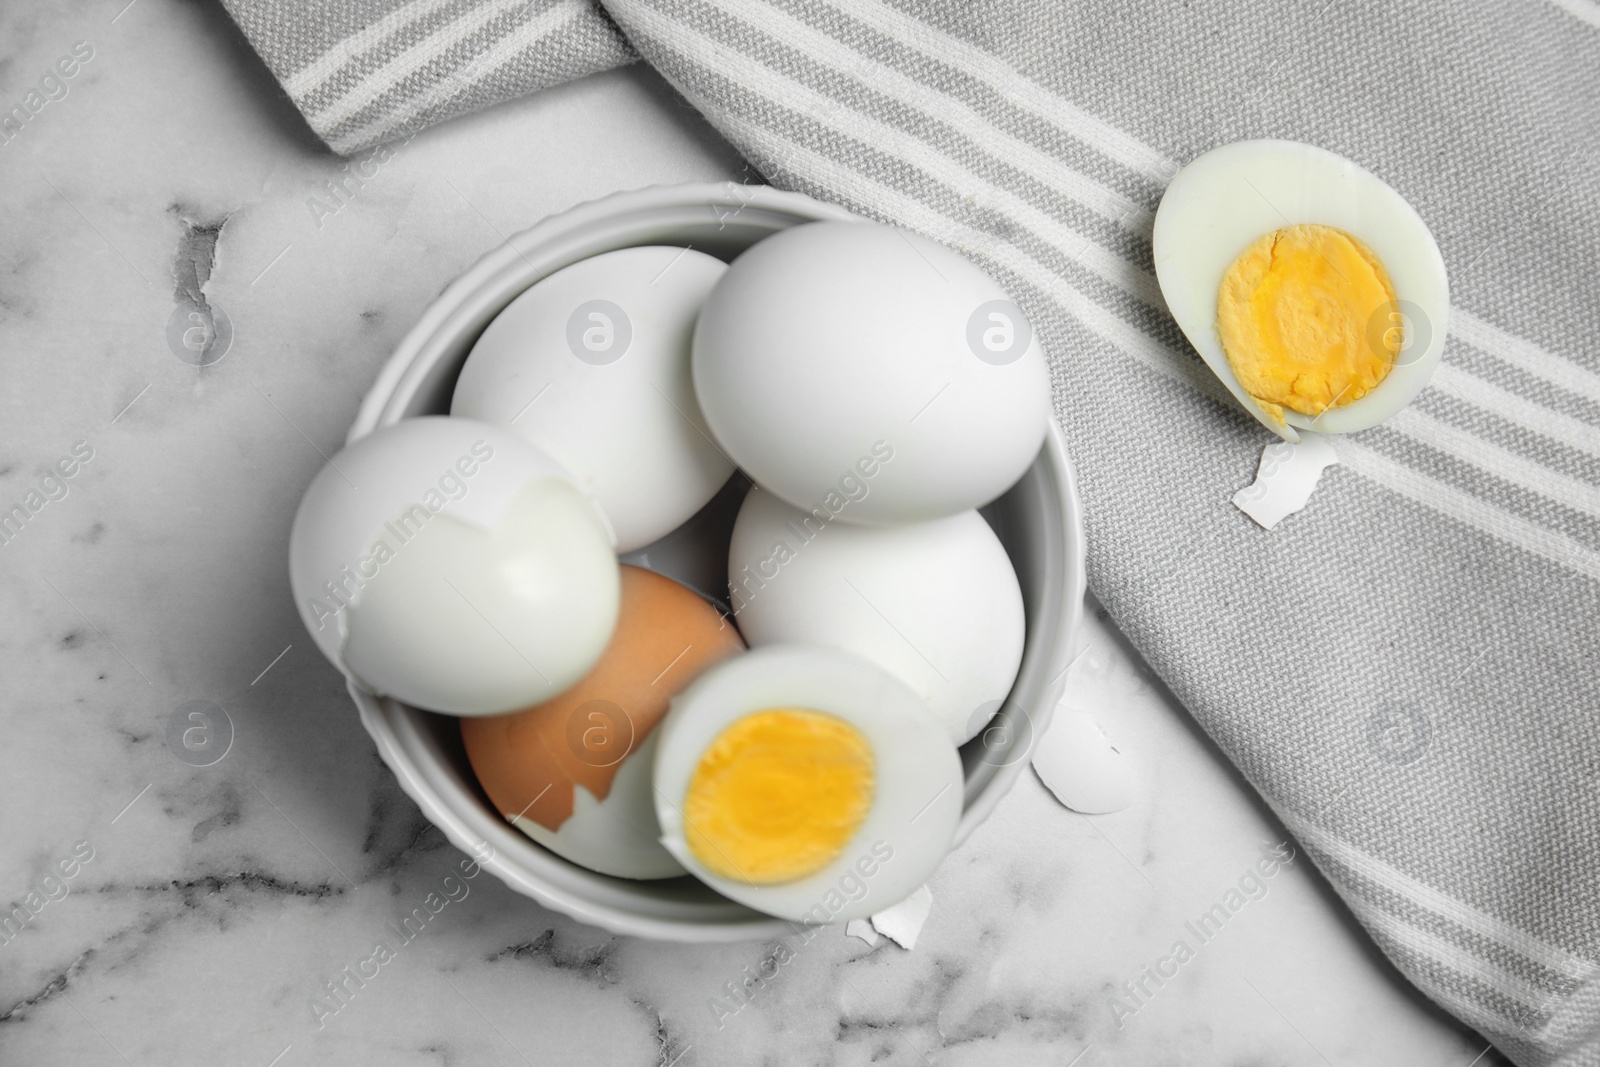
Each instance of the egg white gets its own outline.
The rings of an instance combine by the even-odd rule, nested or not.
[[[692,360],[694,387],[712,434],[742,470],[775,495],[802,509],[824,507],[851,523],[908,522],[940,517],[987,504],[1015,483],[1040,452],[1051,415],[1049,372],[1037,336],[998,283],[956,251],[909,231],[866,222],[820,222],[795,227],[760,241],[736,259],[708,298],[695,327]],[[986,360],[972,342],[1003,304],[1016,351],[999,363]]]
[[[918,694],[958,746],[977,734],[1009,693],[1021,662],[1025,635],[1024,604],[1018,580],[1002,544],[976,510],[922,523],[868,526],[831,523],[822,527],[815,519],[756,486],[743,502],[731,539],[728,572],[736,623],[751,647],[790,642],[823,645],[853,653],[888,670]]]
[[[1153,249],[1157,279],[1170,311],[1194,348],[1241,405],[1269,429],[1290,442],[1299,442],[1298,429],[1338,435],[1370,428],[1397,413],[1427,384],[1443,352],[1449,309],[1448,286],[1443,258],[1425,222],[1396,190],[1354,162],[1315,146],[1280,139],[1231,143],[1201,155],[1176,174],[1164,194],[1154,222]],[[1371,248],[1385,266],[1404,316],[1407,340],[1389,375],[1366,396],[1313,417],[1285,409],[1283,426],[1243,389],[1229,364],[1218,331],[1218,292],[1227,270],[1248,245],[1269,232],[1297,224],[1319,224],[1345,231]]]
[[[454,388],[451,413],[511,427],[559,461],[602,506],[616,531],[619,552],[632,552],[667,534],[694,514],[732,474],[733,464],[714,444],[700,411],[690,376],[689,342],[699,309],[727,267],[721,260],[691,249],[641,245],[583,259],[534,284],[499,314],[474,345]],[[624,351],[614,361],[598,364],[579,359],[569,347],[569,319],[592,300],[605,300],[623,309],[632,334]]]
[[[926,882],[949,849],[963,808],[962,770],[955,746],[918,697],[890,674],[865,661],[833,649],[789,643],[757,649],[714,666],[674,699],[670,711],[658,728],[659,742],[654,766],[655,802],[664,846],[686,869],[722,894],[759,911],[792,921],[819,924],[865,917],[901,901]],[[683,808],[690,782],[704,753],[725,728],[748,714],[778,708],[808,709],[834,715],[862,732],[876,759],[873,803],[859,829],[833,862],[810,876],[777,885],[750,885],[707,870],[686,843]]]
[[[426,416],[380,429],[343,449],[321,470],[303,496],[290,536],[290,577],[297,608],[320,650],[359,686],[418,707],[458,715],[496,714],[544,701],[576,682],[598,661],[615,626],[620,592],[620,574],[604,519],[558,463],[508,430],[467,419]]]

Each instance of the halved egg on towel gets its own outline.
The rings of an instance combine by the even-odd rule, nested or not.
[[[927,880],[951,846],[963,803],[962,769],[948,731],[906,685],[878,667],[846,653],[817,646],[780,644],[757,649],[708,669],[676,699],[660,728],[654,768],[656,809],[666,850],[701,880],[729,898],[782,919],[817,924],[866,917],[906,898]]]
[[[1323,149],[1291,141],[1261,140],[1233,143],[1203,154],[1177,173],[1164,195],[1154,223],[1153,250],[1158,282],[1175,320],[1210,368],[1246,410],[1282,438],[1297,443],[1300,430],[1343,434],[1372,427],[1402,409],[1426,385],[1443,351],[1449,304],[1444,259],[1422,218],[1395,190],[1361,166]]]

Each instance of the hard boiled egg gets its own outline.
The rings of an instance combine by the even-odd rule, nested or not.
[[[548,456],[507,429],[464,419],[425,416],[380,429],[339,451],[315,477],[300,503],[290,536],[290,579],[300,615],[324,655],[362,687],[421,708],[458,715],[497,714],[554,696],[584,676],[602,655],[617,619],[619,571],[605,521],[567,472]]]
[[[882,526],[852,526],[794,508],[758,487],[747,495],[733,531],[729,557],[730,600],[740,629],[753,647],[791,642],[825,645],[856,654],[890,672],[917,693],[956,745],[976,735],[995,713],[1010,690],[1021,662],[1025,633],[1024,607],[1019,583],[1003,546],[982,516],[971,510],[928,522]]]
[[[689,871],[729,898],[781,918],[817,924],[866,917],[906,898],[928,879],[951,845],[962,807],[962,771],[955,747],[915,694],[882,669],[842,652],[815,646],[774,645],[722,662],[680,693],[662,724],[654,764],[656,808],[666,849]]]
[[[551,275],[525,291],[491,322],[471,351],[454,390],[451,414],[509,426],[560,462],[601,505],[616,531],[619,552],[631,552],[660,538],[693,515],[729,477],[734,465],[711,440],[691,384],[689,353],[692,330],[703,301],[727,268],[723,262],[693,249],[645,245],[588,257]]]
[[[744,646],[735,628],[704,598],[666,577],[635,567],[622,567],[621,606],[616,629],[599,662],[577,684],[554,699],[510,715],[462,720],[461,727],[467,754],[481,785],[498,810],[532,839],[569,860],[601,873],[636,879],[667,878],[685,871],[662,846],[650,784],[659,723],[671,698],[710,666],[740,652]]]
[[[1190,342],[1234,397],[1265,426],[1289,441],[1299,441],[1298,429],[1341,434],[1368,428],[1396,413],[1422,389],[1440,360],[1450,303],[1443,259],[1425,223],[1395,190],[1361,166],[1323,149],[1290,141],[1262,140],[1229,144],[1200,156],[1173,177],[1154,220],[1153,249],[1157,276],[1167,305]]]
[[[908,231],[870,223],[822,222],[795,227],[760,241],[734,261],[703,307],[694,335],[693,376],[697,396],[714,435],[733,460],[763,487],[800,509],[826,508],[834,518],[853,523],[904,522],[942,517],[989,503],[1014,483],[1039,453],[1051,413],[1048,369],[1029,322],[996,282],[958,253]]]

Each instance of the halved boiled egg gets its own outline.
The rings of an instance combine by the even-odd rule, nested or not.
[[[797,644],[771,645],[725,661],[709,669],[676,699],[660,728],[654,768],[656,809],[666,849],[689,871],[729,898],[780,918],[815,924],[863,918],[901,901],[925,883],[951,846],[963,803],[960,759],[946,729],[902,682],[870,663],[836,650]]]
[[[1444,260],[1425,223],[1400,194],[1366,169],[1329,151],[1295,142],[1262,139],[1226,145],[1198,157],[1172,179],[1155,218],[1153,245],[1156,272],[1164,298],[1181,329],[1218,378],[1250,413],[1285,440],[1299,441],[1297,430],[1344,434],[1374,426],[1403,408],[1426,385],[1443,351],[1449,304]]]

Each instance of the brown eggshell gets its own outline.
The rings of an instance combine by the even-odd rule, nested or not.
[[[706,669],[745,648],[736,628],[710,603],[689,588],[653,572],[623,564],[619,615],[615,632],[596,666],[573,687],[548,702],[502,716],[462,718],[460,724],[468,757],[486,794],[505,817],[525,816],[554,833],[573,814],[576,785],[582,785],[603,802],[623,761],[640,747],[668,710],[669,700]]]

